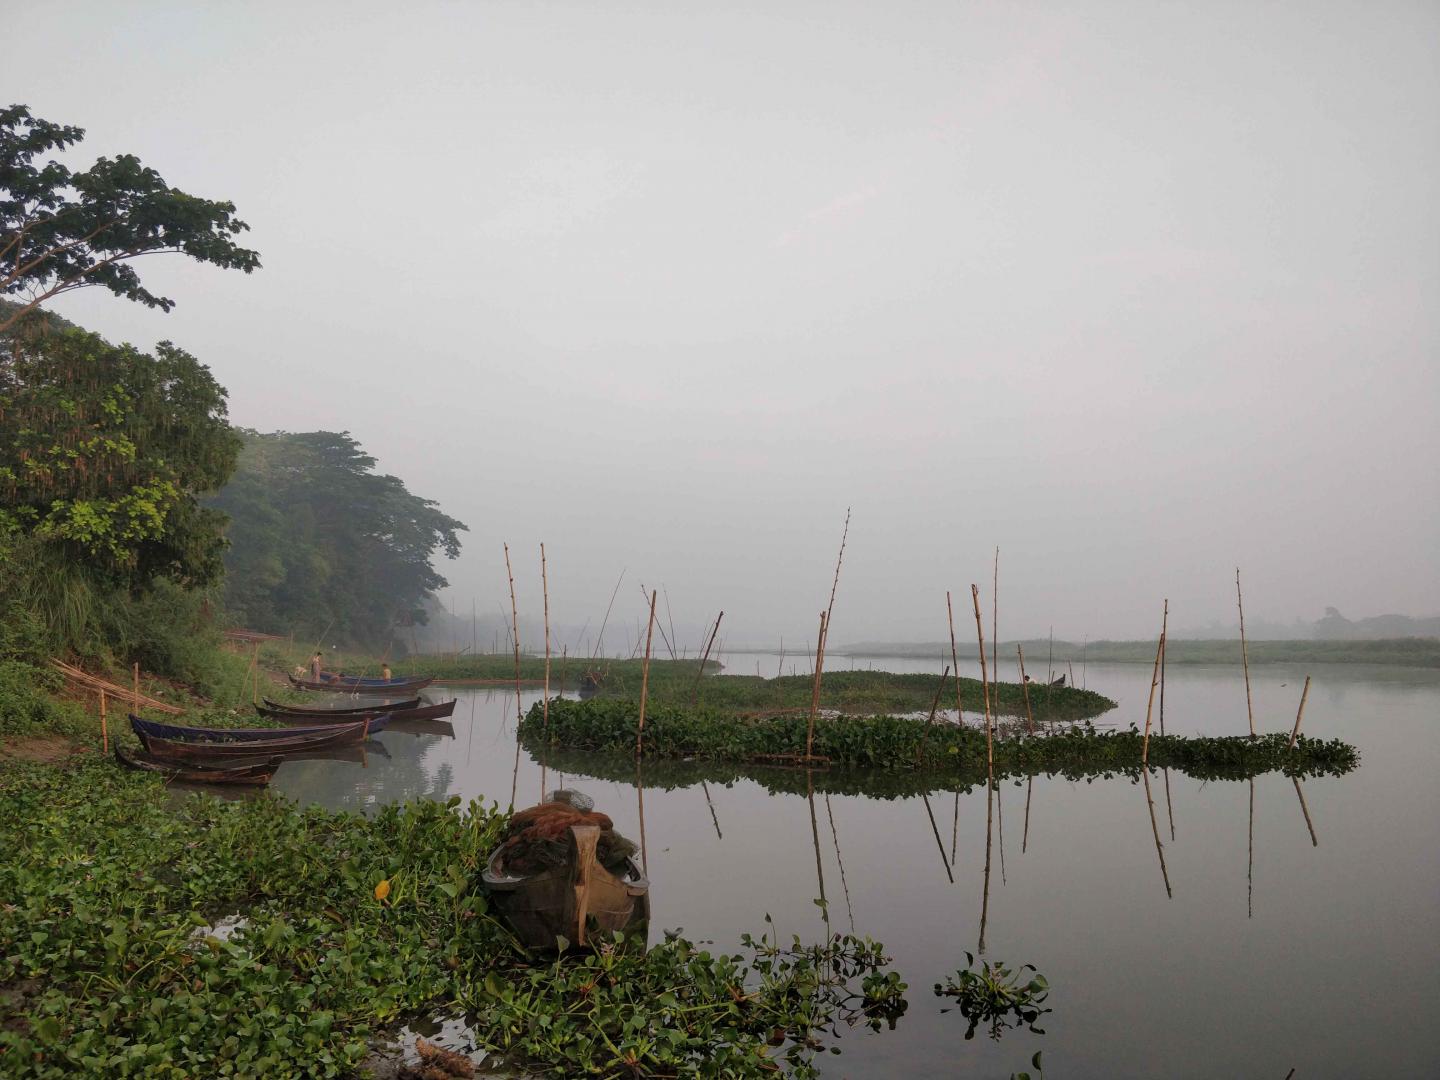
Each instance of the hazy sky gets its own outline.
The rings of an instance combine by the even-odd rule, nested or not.
[[[633,624],[645,585],[667,584],[677,623],[699,625],[723,606],[731,644],[810,636],[825,603],[846,506],[854,509],[831,640],[943,638],[946,590],[989,589],[993,548],[1001,546],[1001,635],[1136,636],[1155,632],[1164,596],[1181,626],[1233,618],[1235,565],[1245,568],[1247,616],[1440,612],[1440,62],[1440,4],[1416,3],[1095,3],[1073,4],[251,3],[4,5],[0,98],[89,131],[78,156],[134,152],[182,189],[235,201],[265,268],[248,277],[163,259],[142,265],[148,283],[179,301],[168,317],[91,290],[55,306],[92,329],[145,346],[169,338],[205,360],[229,389],[234,421],[265,430],[347,429],[408,486],[471,525],[462,559],[442,567],[458,607],[493,611],[506,589],[501,540],[514,552],[522,611],[539,614],[539,541],[547,542],[555,619],[599,618],[620,568],[629,568],[616,615]]]

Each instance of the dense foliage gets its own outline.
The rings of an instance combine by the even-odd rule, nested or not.
[[[372,818],[296,807],[269,797],[232,803],[196,798],[173,808],[161,783],[93,759],[68,769],[0,763],[0,851],[0,1008],[0,1072],[7,1076],[262,1076],[274,1078],[352,1075],[366,1056],[368,1038],[418,1011],[471,1010],[477,1043],[525,1062],[527,1074],[647,1077],[700,1068],[703,1075],[772,1076],[777,1063],[804,1077],[827,1030],[898,1012],[904,988],[873,941],[844,936],[814,946],[745,939],[748,956],[715,954],[672,934],[650,951],[609,948],[561,962],[537,962],[516,947],[473,887],[478,868],[499,837],[506,818],[477,804],[420,802],[383,808]],[[243,926],[227,938],[214,931],[217,918],[243,912]]]
[[[244,431],[244,446],[234,478],[209,504],[231,516],[225,592],[226,607],[241,624],[257,630],[386,649],[397,627],[424,620],[423,600],[447,582],[431,565],[437,550],[456,558],[465,525],[439,511],[434,502],[411,494],[397,477],[374,473],[375,462],[349,434],[326,432],[264,434]]]
[[[0,295],[21,299],[19,309],[0,313],[0,333],[17,323],[26,310],[45,299],[81,288],[98,286],[151,307],[169,310],[174,301],[146,290],[131,262],[140,255],[167,252],[184,254],[198,261],[249,272],[259,266],[258,254],[238,246],[233,239],[248,227],[234,217],[234,205],[193,196],[168,186],[161,176],[131,155],[99,159],[86,170],[74,171],[48,155],[71,147],[83,138],[84,130],[35,118],[24,105],[0,109],[0,279]]]
[[[887,716],[863,717],[845,715],[819,718],[815,726],[814,753],[839,766],[905,770],[938,770],[967,777],[984,777],[987,771],[987,745],[983,728],[941,723],[928,727],[924,720]],[[647,757],[749,762],[806,753],[807,716],[787,715],[749,719],[709,711],[660,706],[647,711],[642,750]],[[1301,736],[1294,749],[1287,748],[1289,733],[1277,733],[1256,738],[1159,736],[1151,733],[1148,762],[1204,777],[1247,776],[1278,769],[1289,775],[1347,772],[1359,762],[1356,749],[1338,740],[1326,741]],[[993,743],[996,776],[1045,772],[1069,775],[1139,772],[1143,736],[1136,730],[1099,731],[1085,725],[1030,737],[997,738]],[[628,700],[550,701],[547,734],[540,704],[533,705],[522,721],[520,735],[535,749],[549,743],[566,749],[634,754],[639,710]]]

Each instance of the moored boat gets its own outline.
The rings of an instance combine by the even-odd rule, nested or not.
[[[431,705],[419,705],[408,708],[392,708],[347,712],[340,715],[349,720],[388,715],[392,721],[437,720],[451,716],[457,703],[456,698],[450,701]],[[292,725],[323,724],[331,722],[328,718],[335,715],[327,710],[305,710],[294,707],[277,708],[268,704],[264,706],[256,706],[257,712],[262,716]]]
[[[352,703],[339,699],[325,699],[334,703],[313,702],[303,705],[296,705],[277,702],[267,698],[261,699],[266,710],[276,713],[293,713],[297,714],[318,713],[341,716],[347,714],[392,712],[421,707],[422,698],[416,696],[404,698],[377,697]]]
[[[640,932],[649,920],[649,882],[632,859],[626,859],[624,875],[613,874],[596,860],[596,847],[602,830],[594,825],[572,825],[566,832],[568,856],[565,864],[533,874],[509,874],[505,868],[505,846],[495,849],[482,873],[482,883],[496,909],[504,916],[521,942],[534,950],[559,948],[558,938],[583,947],[596,932],[606,941],[614,931]]]
[[[230,740],[164,738],[147,733],[143,726],[132,725],[147,751],[158,759],[179,762],[212,762],[314,751],[363,742],[376,730],[383,727],[388,718],[383,716],[374,720],[366,719],[350,724],[330,726],[296,734],[290,729],[280,729],[281,738]]]
[[[302,727],[243,728],[239,727],[215,728],[186,726],[148,720],[132,715],[128,718],[136,735],[198,743],[261,743],[304,736],[353,730],[368,721],[370,734],[385,729],[386,722],[380,719],[383,714],[356,716],[347,716],[341,720],[308,722]]]
[[[146,751],[127,751],[117,743],[114,748],[114,755],[119,762],[129,768],[162,774],[170,781],[259,786],[267,785],[282,762],[280,757],[270,757],[262,761],[220,766],[192,763],[182,764],[157,758]]]
[[[323,679],[319,681],[299,678],[291,673],[288,678],[292,686],[298,689],[349,694],[411,694],[430,685],[434,678],[426,677],[365,682],[358,679],[339,677],[329,680]]]

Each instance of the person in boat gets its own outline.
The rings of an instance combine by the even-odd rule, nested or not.
[[[310,675],[310,679],[317,682],[322,681],[322,654],[318,651],[316,651],[310,661],[309,667]]]
[[[382,663],[381,676],[383,680],[390,681],[393,677],[392,671],[388,663]]]

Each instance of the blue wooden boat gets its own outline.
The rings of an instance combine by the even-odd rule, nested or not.
[[[388,713],[333,723],[319,723],[303,726],[288,726],[281,728],[206,728],[171,724],[130,716],[131,725],[137,736],[196,743],[222,743],[265,742],[314,735],[343,733],[362,728],[368,720],[368,733],[374,734],[384,729],[390,720]]]

